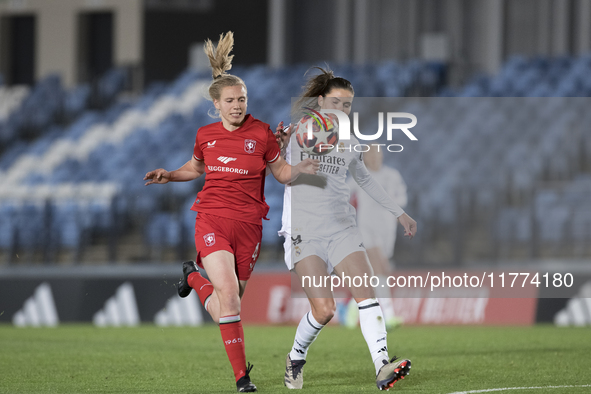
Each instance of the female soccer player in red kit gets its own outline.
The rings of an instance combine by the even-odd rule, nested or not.
[[[240,318],[240,304],[246,285],[258,257],[262,232],[261,219],[265,217],[269,209],[264,199],[264,182],[267,165],[277,181],[286,184],[297,178],[302,173],[315,174],[320,164],[315,160],[308,160],[292,167],[281,157],[278,144],[269,126],[246,113],[247,103],[247,88],[239,77],[226,73],[231,67],[233,40],[232,31],[225,35],[221,35],[217,48],[208,40],[205,47],[213,72],[214,79],[209,88],[209,94],[222,121],[203,126],[198,130],[192,159],[180,168],[170,172],[160,168],[145,175],[146,184],[191,181],[206,173],[207,180],[203,189],[198,195],[192,209],[198,211],[195,228],[195,241],[199,266],[206,269],[209,279],[205,279],[200,273],[195,262],[183,262],[183,277],[178,285],[179,296],[186,298],[194,288],[205,308],[219,325],[225,348],[234,372],[238,392],[255,392],[257,387],[250,381],[249,373],[252,367],[246,365],[243,330]]]

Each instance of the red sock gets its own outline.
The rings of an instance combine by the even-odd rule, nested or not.
[[[187,281],[190,287],[194,289],[197,293],[200,301],[207,311],[206,301],[207,302],[209,297],[213,292],[214,288],[210,281],[205,278],[198,272],[194,272],[188,275]]]
[[[225,316],[220,318],[219,325],[222,337],[228,357],[233,369],[236,381],[246,374],[246,369],[245,350],[243,329],[239,315],[235,315],[233,316]]]

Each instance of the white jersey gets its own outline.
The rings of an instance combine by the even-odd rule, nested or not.
[[[321,156],[305,154],[298,146],[293,134],[286,152],[286,160],[288,164],[295,165],[309,157],[320,160],[320,167],[317,175],[301,174],[292,184],[285,187],[282,223],[282,228],[279,234],[286,236],[296,233],[308,236],[329,236],[343,229],[356,225],[355,210],[350,203],[350,189],[346,182],[348,169],[362,162],[362,154],[354,149],[358,142],[353,136],[349,141],[341,141],[335,149],[329,153]]]
[[[356,211],[350,203],[350,189],[346,181],[347,170],[363,190],[396,217],[405,213],[373,178],[363,163],[362,153],[356,151],[354,147],[359,146],[357,139],[352,138],[348,141],[340,141],[337,148],[325,155],[319,156],[306,154],[298,146],[293,134],[287,149],[286,161],[293,166],[310,157],[321,161],[319,170],[316,175],[302,174],[292,184],[285,187],[281,235],[285,237],[285,262],[290,270],[294,268],[295,263],[309,255],[323,256],[328,251],[327,255],[322,257],[327,264],[327,273],[332,272],[332,267],[340,262],[348,254],[360,250],[365,250],[362,238],[356,226]]]

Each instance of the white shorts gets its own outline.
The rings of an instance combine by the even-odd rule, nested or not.
[[[315,255],[321,258],[327,264],[327,274],[331,274],[336,266],[346,257],[352,253],[359,251],[365,252],[362,236],[356,226],[351,226],[340,231],[328,237],[318,236],[307,238],[299,234],[290,236],[284,233],[285,241],[284,240],[285,262],[289,270],[293,269],[296,263],[307,257]]]

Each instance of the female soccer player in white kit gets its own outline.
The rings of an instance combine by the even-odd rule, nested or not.
[[[416,232],[416,222],[405,213],[372,178],[362,161],[362,155],[353,148],[359,142],[353,137],[347,141],[342,141],[330,153],[320,156],[305,154],[298,146],[293,135],[286,151],[286,160],[293,165],[310,157],[320,160],[320,169],[316,175],[303,175],[285,188],[282,228],[279,234],[284,236],[285,261],[289,269],[295,271],[301,281],[302,277],[317,278],[315,283],[332,273],[354,277],[372,276],[372,270],[356,222],[354,209],[349,203],[350,190],[346,182],[347,170],[364,190],[397,218],[411,239]],[[395,382],[408,374],[411,364],[409,359],[389,359],[387,345],[387,335],[382,311],[371,286],[361,287],[351,286],[350,291],[358,305],[362,332],[370,351],[376,372],[376,384],[379,389],[389,389]],[[303,387],[303,367],[306,361],[307,351],[322,329],[334,317],[336,305],[330,288],[304,284],[304,289],[312,309],[301,320],[297,329],[292,349],[287,356],[284,383],[288,388],[299,389]],[[354,92],[350,82],[343,78],[335,77],[332,71],[320,69],[321,73],[308,81],[303,94],[296,104],[296,109],[307,107],[317,110],[337,109],[349,115],[351,108]]]

